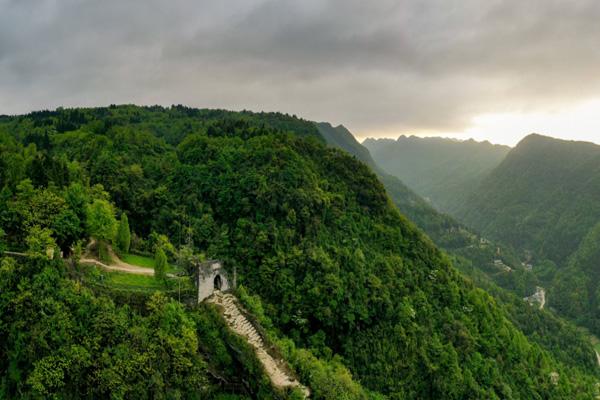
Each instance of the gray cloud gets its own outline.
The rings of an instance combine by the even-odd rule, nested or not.
[[[0,113],[18,113],[42,108],[131,102],[147,104],[185,103],[193,106],[285,111],[314,119],[342,122],[357,131],[429,129],[447,131],[462,130],[478,113],[523,110],[541,110],[597,96],[600,86],[600,2],[593,0],[537,0],[523,1],[491,0],[416,0],[367,2],[360,0],[229,0],[225,1],[93,0],[0,0]]]

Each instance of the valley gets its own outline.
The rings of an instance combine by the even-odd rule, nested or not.
[[[497,165],[482,176],[479,183],[472,186],[463,204],[452,210],[453,217],[497,242],[514,255],[510,271],[519,270],[529,289],[523,290],[521,284],[508,281],[488,271],[487,275],[499,285],[522,296],[528,301],[549,309],[597,333],[598,317],[591,310],[596,304],[594,293],[598,284],[598,278],[593,267],[597,261],[597,231],[596,222],[600,216],[597,206],[595,190],[598,173],[597,163],[600,155],[600,146],[590,143],[565,141],[534,134],[526,137],[499,162],[493,161]],[[374,153],[384,160],[403,159],[403,153],[387,146],[388,154]],[[435,184],[425,171],[413,172],[423,185]],[[464,157],[449,153],[457,169],[465,161]],[[454,142],[455,147],[464,144],[465,151],[472,143]],[[443,195],[438,195],[432,201],[444,202]],[[375,149],[379,141],[365,141]],[[435,141],[430,141],[431,155],[435,150]],[[413,138],[418,141],[426,148],[426,140]],[[471,163],[475,169],[478,163]]]

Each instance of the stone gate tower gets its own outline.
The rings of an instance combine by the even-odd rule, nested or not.
[[[235,270],[233,276],[230,276],[223,266],[222,262],[218,260],[208,260],[197,265],[197,300],[199,304],[201,302],[206,298],[212,295],[216,291],[226,291],[235,287]]]

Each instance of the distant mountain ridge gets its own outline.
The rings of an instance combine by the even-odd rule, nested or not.
[[[427,199],[439,210],[452,214],[459,208],[473,188],[477,186],[486,175],[499,164],[510,150],[509,146],[497,145],[487,142],[478,142],[472,139],[464,141],[446,138],[406,136],[402,135],[397,140],[389,139],[367,139],[362,143],[371,153],[374,159],[384,170],[400,179],[417,193]]]
[[[439,245],[444,246],[445,242],[445,232],[453,228],[457,230],[461,227],[458,222],[434,209],[431,205],[396,177],[386,172],[375,162],[367,148],[358,142],[350,131],[342,125],[335,127],[325,121],[316,124],[319,132],[330,146],[346,151],[370,167],[378,176],[395,204],[402,213],[423,230]]]

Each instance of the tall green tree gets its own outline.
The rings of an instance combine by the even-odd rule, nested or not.
[[[154,275],[156,280],[162,280],[166,279],[167,258],[165,253],[161,247],[157,247],[155,254],[155,260]]]
[[[52,236],[52,231],[47,228],[42,228],[35,224],[30,230],[25,240],[27,245],[27,253],[31,255],[42,256],[46,256],[50,258],[54,258],[54,253],[56,246],[55,240]]]
[[[129,252],[131,240],[131,236],[128,218],[125,212],[123,212],[119,223],[116,241],[118,248],[121,252],[125,254]]]
[[[0,253],[1,253],[6,250],[5,237],[6,236],[5,232],[1,227],[0,229]]]
[[[106,200],[99,199],[95,199],[92,204],[88,206],[86,220],[87,230],[90,235],[98,241],[98,255],[101,261],[108,263],[112,262],[108,248],[108,242],[113,239],[116,231],[117,225],[114,208],[111,203]]]
[[[108,201],[105,200],[95,199],[92,204],[88,206],[86,223],[89,234],[96,239],[104,241],[108,241],[112,239],[117,225],[114,208]]]
[[[52,226],[56,236],[58,245],[65,256],[68,256],[71,252],[71,247],[82,234],[81,223],[76,213],[69,209],[65,209],[57,216]]]

